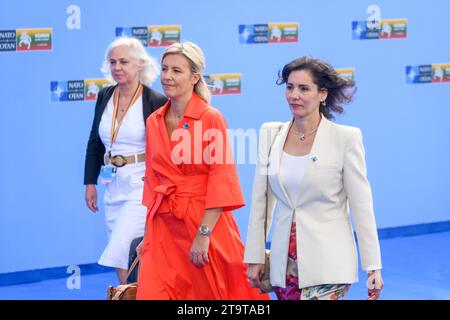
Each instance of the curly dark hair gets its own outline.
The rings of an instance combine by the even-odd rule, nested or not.
[[[347,80],[341,77],[334,69],[331,65],[324,61],[310,57],[304,56],[287,63],[280,72],[279,70],[277,84],[280,85],[286,83],[291,72],[296,71],[305,70],[309,71],[313,79],[314,83],[318,86],[319,90],[326,89],[328,93],[325,107],[320,103],[319,111],[328,119],[334,119],[334,115],[331,113],[341,114],[344,110],[342,105],[351,101],[353,96],[356,91],[355,82],[352,80]]]

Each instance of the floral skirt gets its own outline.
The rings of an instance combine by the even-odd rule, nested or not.
[[[301,289],[298,287],[299,283],[299,277],[297,265],[296,227],[295,220],[292,223],[289,246],[287,270],[286,275],[286,288],[274,287],[275,294],[279,300],[336,300],[344,298],[346,294],[351,286],[351,284],[325,284],[303,288]]]

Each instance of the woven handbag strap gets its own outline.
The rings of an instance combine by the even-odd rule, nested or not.
[[[139,263],[140,259],[140,255],[137,255],[129,269],[125,279],[125,283],[122,283],[122,285],[125,285],[127,283],[128,279],[138,263]]]

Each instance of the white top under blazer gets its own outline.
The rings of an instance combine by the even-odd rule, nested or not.
[[[292,202],[296,202],[300,193],[301,184],[303,179],[307,162],[309,158],[309,155],[300,156],[296,156],[288,154],[287,152],[283,151],[282,156],[280,170],[280,181],[283,185],[286,191],[289,198]]]
[[[285,287],[290,229],[293,215],[296,223],[299,282],[299,288],[325,284],[350,284],[358,281],[358,264],[356,244],[350,217],[351,212],[355,230],[357,235],[362,267],[365,270],[381,269],[381,256],[373,208],[371,189],[366,174],[365,156],[361,131],[357,128],[335,124],[322,117],[311,150],[297,201],[292,202],[280,180],[280,161],[287,136],[292,120],[285,123],[264,123],[260,130],[258,162],[256,166],[244,261],[246,263],[256,263],[263,264],[265,260],[264,232],[269,230],[273,222],[270,259],[271,259],[270,277],[272,286]],[[266,211],[266,201],[268,217],[267,230],[263,230]],[[270,186],[267,186],[267,173],[269,174]],[[271,146],[270,158],[267,152]]]

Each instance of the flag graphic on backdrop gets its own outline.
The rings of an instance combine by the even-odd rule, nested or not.
[[[52,81],[50,83],[50,102],[82,101],[84,100],[91,101],[96,101],[98,93],[102,88],[112,85],[107,79],[87,79],[85,80]]]
[[[343,69],[335,69],[338,74],[343,78],[350,81],[354,81],[355,77],[355,72],[354,68],[345,68]]]
[[[407,38],[407,19],[384,19],[380,21],[380,22],[378,27],[368,27],[367,22],[365,21],[352,21],[352,38],[355,40],[378,39],[390,39]]]
[[[48,50],[52,50],[52,28],[36,28],[34,29],[28,29],[6,30],[0,30],[0,51],[25,51]]]
[[[283,43],[298,42],[299,26],[298,22],[287,22],[285,23],[275,23],[255,24],[247,25],[241,24],[238,29],[239,33],[239,43],[244,44],[254,44],[277,43]]]
[[[135,27],[116,27],[115,32],[115,36],[118,37],[125,36],[130,37],[134,37],[138,39],[142,42],[144,46],[153,47],[158,47],[169,46],[174,43],[181,41],[181,25],[165,25],[163,26],[157,26]]]
[[[241,94],[241,74],[211,74],[204,76],[206,82],[210,89],[211,94],[215,95],[230,94]]]
[[[450,82],[450,63],[446,63],[442,64],[432,64],[413,66],[406,66],[406,83],[411,84],[431,83],[435,83]]]

